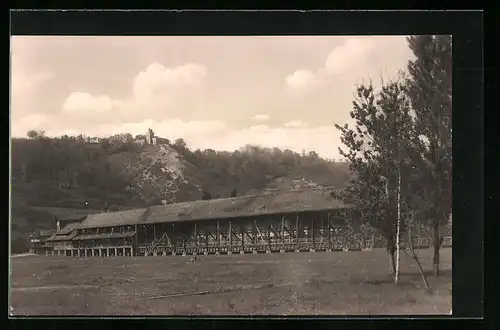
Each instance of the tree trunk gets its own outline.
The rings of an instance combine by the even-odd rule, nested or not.
[[[396,267],[395,250],[395,246],[394,241],[392,238],[388,238],[390,239],[387,239],[387,251],[391,258],[392,267],[393,273],[391,274],[395,275],[396,273]]]
[[[394,250],[390,253],[392,265],[393,270],[393,274],[395,277],[397,269],[396,268],[395,252]]]
[[[440,244],[441,246],[440,232],[439,230],[440,228],[438,219],[436,219],[433,228],[433,241],[434,249],[433,264],[433,268],[434,276],[439,276],[440,256]]]
[[[413,242],[413,238],[411,234],[411,226],[412,225],[408,226],[408,242],[410,250],[412,254],[412,257],[417,264],[419,271],[424,283],[426,289],[429,289],[428,281],[426,276],[415,249]]]
[[[395,278],[394,280],[396,284],[397,284],[399,280],[400,264],[400,237],[401,217],[400,206],[401,202],[400,198],[401,180],[401,175],[399,169],[398,171],[398,183],[397,204],[397,220],[396,241],[396,257]]]

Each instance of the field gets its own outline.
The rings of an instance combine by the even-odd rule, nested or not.
[[[11,312],[13,316],[30,315],[340,315],[449,314],[451,310],[451,249],[441,249],[442,275],[438,278],[428,277],[431,290],[425,290],[417,268],[413,261],[403,253],[401,263],[401,283],[393,285],[389,257],[383,248],[367,252],[332,252],[213,256],[199,256],[197,262],[190,262],[188,257],[132,257],[75,259],[59,257],[28,256],[11,259]],[[431,270],[431,249],[419,251],[426,270]]]

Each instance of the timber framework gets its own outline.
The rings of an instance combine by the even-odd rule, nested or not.
[[[355,250],[368,249],[385,244],[377,234],[357,228],[355,219],[349,219],[350,207],[335,199],[324,189],[308,189],[211,200],[204,200],[116,212],[95,213],[73,218],[69,222],[59,218],[57,232],[44,240],[45,254],[73,257],[149,256],[160,255],[273,253],[279,252]],[[417,241],[417,245],[424,246],[429,242]],[[451,238],[444,243],[451,245]]]

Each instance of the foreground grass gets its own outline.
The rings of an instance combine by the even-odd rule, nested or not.
[[[103,259],[80,259],[36,256],[11,259],[11,305],[13,315],[260,315],[345,315],[368,314],[374,315],[407,314],[448,314],[451,310],[451,249],[442,249],[441,256],[443,273],[439,278],[429,277],[430,291],[424,289],[417,267],[411,259],[403,254],[401,264],[402,273],[400,285],[393,285],[388,256],[384,249],[367,252],[295,253],[262,255],[200,256],[197,263],[190,263],[188,257],[127,257]],[[425,269],[431,270],[431,250],[421,250],[421,255]]]

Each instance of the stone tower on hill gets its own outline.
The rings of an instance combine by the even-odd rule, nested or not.
[[[156,145],[157,143],[157,138],[154,134],[154,131],[150,128],[149,128],[147,133],[146,134],[146,142],[147,144]]]

